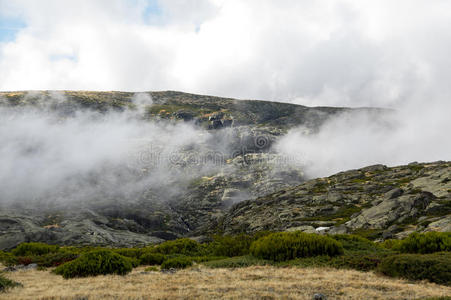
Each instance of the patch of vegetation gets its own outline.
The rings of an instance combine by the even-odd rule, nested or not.
[[[144,248],[117,248],[119,249],[114,249],[113,251],[118,254],[126,257],[138,259],[145,253],[146,249]]]
[[[244,256],[240,256],[211,261],[204,263],[205,266],[213,268],[236,268],[252,266],[259,265],[265,265],[272,264],[272,262],[267,260],[261,259],[248,255]]]
[[[415,165],[409,165],[407,166],[411,171],[416,172],[417,172],[425,168],[423,165],[419,165],[418,163],[418,165],[414,164]]]
[[[186,238],[182,238],[174,240],[170,241],[167,241],[160,244],[155,247],[155,252],[163,254],[174,254],[193,255],[197,255],[201,254],[202,249],[201,245],[197,242],[193,240]]]
[[[329,186],[327,182],[319,181],[314,185],[314,186],[311,191],[314,193],[318,193],[318,194],[327,192],[327,189]]]
[[[365,252],[348,252],[346,250],[344,255],[332,257],[325,255],[312,257],[300,258],[290,261],[284,262],[277,264],[280,266],[289,266],[312,267],[330,267],[340,269],[353,269],[361,271],[366,271],[375,270],[384,258],[393,253],[384,252],[375,252],[371,253]]]
[[[19,283],[9,279],[3,276],[5,275],[1,274],[0,275],[0,292],[4,292],[11,288],[22,286],[23,285]]]
[[[305,257],[321,255],[326,255],[333,256],[343,254],[343,246],[337,241],[329,237],[315,234],[309,234],[301,232],[280,232],[278,233],[273,233],[263,237],[252,243],[250,250],[252,255],[258,258],[276,261],[285,261],[301,257]]]
[[[151,266],[146,268],[143,270],[146,272],[158,272],[159,270],[159,268],[155,266]]]
[[[226,235],[213,235],[213,241],[208,246],[208,250],[212,255],[219,256],[224,256],[229,257],[249,255],[250,251],[250,247],[253,242],[261,237],[269,234],[269,232],[260,232],[252,235],[248,234]]]
[[[16,256],[25,256],[42,255],[50,253],[55,253],[59,251],[59,246],[49,245],[48,244],[32,242],[33,243],[23,243],[19,245],[14,249],[12,250],[12,254]]]
[[[156,253],[149,252],[145,253],[139,258],[141,266],[142,265],[161,265],[166,258],[166,256],[160,253]]]
[[[380,247],[373,242],[369,240],[358,235],[344,234],[336,234],[334,235],[328,235],[332,238],[340,242],[345,250],[354,250],[352,251],[358,250],[375,251]]]
[[[382,261],[379,265],[378,269],[382,274],[393,277],[399,277],[414,280],[428,280],[440,284],[451,285],[451,253],[447,252],[442,253],[426,254],[405,254],[390,256],[382,260]]]
[[[183,269],[193,265],[193,263],[191,259],[187,257],[177,257],[166,260],[162,263],[161,268],[164,269],[172,269],[170,268],[179,269]]]
[[[451,251],[451,232],[429,232],[425,233],[414,233],[410,234],[407,238],[403,240],[392,249],[397,250],[403,253],[419,253],[423,254],[430,253],[445,251]]]
[[[5,252],[0,250],[0,262],[6,266],[12,266],[18,264],[17,256],[16,258],[12,253],[9,252]]]
[[[380,246],[386,249],[394,249],[398,248],[400,243],[401,243],[401,240],[393,239],[388,239],[381,242],[379,244]]]
[[[131,260],[128,258],[120,255],[109,250],[97,250],[92,252],[84,253],[78,258],[70,262],[64,264],[58,267],[54,271],[54,273],[61,275],[66,279],[77,277],[84,277],[102,275],[111,274],[124,275],[130,272],[133,267]]]
[[[336,221],[335,225],[343,224],[348,221],[349,221],[351,216],[356,213],[361,211],[363,207],[359,207],[354,205],[348,205],[343,207],[342,207],[334,213],[325,215],[316,216],[304,218],[300,219],[303,221]]]
[[[353,231],[353,234],[358,235],[362,237],[370,240],[374,240],[381,237],[383,232],[383,230],[375,229],[358,229]]]

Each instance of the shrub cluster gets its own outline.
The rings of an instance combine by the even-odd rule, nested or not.
[[[379,271],[384,274],[393,277],[399,277],[414,280],[428,280],[440,284],[451,285],[451,253],[447,252],[441,252],[443,253],[425,254],[403,254],[390,256],[382,260],[378,268]]]
[[[61,275],[65,278],[84,277],[100,275],[113,274],[124,275],[130,272],[133,267],[131,260],[128,258],[120,255],[109,250],[97,250],[90,252],[84,253],[78,258],[74,260],[57,267],[54,271],[57,274]]]
[[[193,263],[191,259],[187,257],[176,257],[164,261],[161,266],[161,269],[172,269],[170,268],[179,269],[183,269],[188,267],[192,265]]]
[[[59,251],[59,246],[49,245],[42,243],[30,242],[32,243],[23,243],[19,245],[14,249],[12,250],[12,254],[16,256],[27,256],[42,255],[50,253],[55,253]]]
[[[311,234],[300,232],[279,232],[265,236],[252,243],[250,250],[252,255],[258,258],[267,259],[275,261],[284,261],[294,259],[300,257],[305,257],[321,255],[326,255],[333,256],[343,254],[343,247],[339,242],[329,237],[315,234]]]
[[[337,234],[335,235],[330,235],[330,237],[340,242],[345,250],[358,251],[362,250],[369,251],[373,251],[378,249],[378,246],[373,242],[363,237],[357,235],[349,234]]]
[[[392,248],[395,250],[397,250],[403,253],[419,253],[424,254],[445,251],[451,251],[451,232],[428,232],[426,233],[411,233],[408,237],[401,241]]]
[[[253,234],[223,235],[213,235],[213,241],[209,245],[208,250],[211,255],[218,256],[232,257],[248,255],[250,252],[250,247],[253,242],[262,237],[269,234],[269,232],[261,232]]]
[[[183,238],[164,242],[160,244],[155,247],[155,252],[168,255],[169,254],[195,255],[198,255],[201,251],[202,247],[199,243],[193,240],[186,238]]]
[[[161,265],[166,258],[164,254],[158,253],[147,252],[140,256],[139,260],[141,265]]]

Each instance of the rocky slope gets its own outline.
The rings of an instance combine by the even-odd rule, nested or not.
[[[322,107],[311,107],[282,103],[232,99],[173,92],[149,92],[145,93],[64,91],[60,92],[44,91],[40,92],[0,92],[0,107],[14,110],[30,107],[39,111],[53,111],[62,119],[76,118],[79,111],[114,112],[139,111],[134,117],[162,124],[187,123],[198,129],[199,139],[177,151],[163,167],[132,161],[125,166],[108,166],[84,178],[76,178],[76,183],[102,187],[102,180],[109,175],[134,181],[152,178],[153,182],[138,191],[126,195],[110,193],[108,186],[78,202],[58,201],[77,194],[77,188],[58,191],[38,201],[11,204],[4,194],[0,194],[0,249],[7,249],[26,241],[42,241],[47,243],[128,246],[140,245],[183,236],[197,236],[217,232],[300,229],[313,231],[319,227],[329,227],[329,232],[360,231],[388,236],[414,229],[411,224],[419,222],[415,230],[449,227],[449,189],[445,195],[428,190],[432,185],[431,177],[439,175],[424,176],[435,169],[445,172],[437,186],[448,186],[449,164],[442,163],[393,168],[371,167],[366,171],[351,171],[299,185],[306,180],[301,165],[280,162],[282,158],[271,146],[292,127],[301,126],[308,132],[315,132],[327,120],[342,113],[364,113],[375,118],[389,112],[378,109],[357,109]],[[385,221],[386,211],[396,211]],[[395,196],[388,199],[384,194],[391,191]],[[423,209],[418,203],[424,200]],[[210,155],[219,152],[219,157]]]
[[[264,230],[302,230],[308,232],[349,233],[360,233],[372,238],[401,238],[414,231],[451,231],[451,162],[436,162],[434,163],[413,163],[405,166],[389,167],[382,165],[369,166],[361,169],[342,172],[325,178],[320,178],[252,200],[244,201],[232,207],[219,222],[218,227],[226,233],[253,232]]]

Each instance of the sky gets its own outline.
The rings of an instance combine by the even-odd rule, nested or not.
[[[304,0],[133,0],[129,1],[117,0],[0,0],[0,90],[108,90],[139,91],[172,90],[239,98],[283,101],[311,105],[400,107],[406,103],[432,101],[441,104],[448,103],[451,91],[449,82],[451,67],[451,1],[445,0],[339,0],[308,1]]]

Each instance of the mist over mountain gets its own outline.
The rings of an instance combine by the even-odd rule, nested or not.
[[[195,236],[218,230],[229,209],[242,201],[255,199],[298,185],[311,178],[330,175],[335,172],[378,163],[393,165],[421,159],[428,160],[447,159],[448,145],[443,132],[436,132],[443,141],[442,148],[425,152],[430,134],[418,132],[413,139],[408,134],[411,127],[410,119],[400,120],[402,113],[394,110],[374,108],[307,107],[287,103],[232,99],[173,92],[146,92],[140,93],[108,92],[36,91],[32,92],[0,92],[0,137],[3,142],[0,146],[0,177],[2,224],[6,225],[0,239],[2,248],[9,248],[23,241],[33,240],[65,244],[136,245],[184,236]]]

